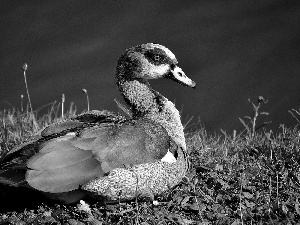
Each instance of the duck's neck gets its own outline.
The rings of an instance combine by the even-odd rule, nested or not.
[[[128,81],[118,81],[118,85],[119,89],[123,95],[126,102],[130,107],[133,115],[133,119],[139,119],[146,118],[156,122],[163,126],[167,131],[171,138],[172,137],[175,142],[185,149],[186,149],[186,145],[184,135],[182,123],[181,123],[179,111],[176,109],[175,105],[166,98],[156,91],[151,88],[149,84],[146,80],[130,80]]]

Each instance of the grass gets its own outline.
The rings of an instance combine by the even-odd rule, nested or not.
[[[253,115],[240,120],[246,129],[242,133],[229,135],[224,130],[221,136],[208,134],[203,127],[187,133],[186,138],[191,168],[185,179],[176,187],[158,198],[158,205],[151,202],[130,202],[111,205],[102,205],[95,201],[88,205],[83,201],[77,205],[66,206],[42,201],[35,204],[25,204],[17,209],[10,209],[1,201],[0,223],[13,224],[149,224],[272,224],[296,224],[300,219],[300,185],[299,178],[300,146],[299,111],[295,110],[291,111],[296,120],[294,128],[287,128],[282,124],[279,133],[274,133],[265,129],[267,122],[257,123],[259,116],[268,114],[260,110],[266,102],[261,96],[256,104],[249,100],[253,110]],[[54,102],[47,106],[47,112],[42,114],[38,111],[33,112],[28,105],[26,110],[14,108],[0,111],[0,157],[20,142],[34,133],[39,129],[59,120],[68,118],[76,114],[76,108],[72,104],[66,113],[61,112],[62,104]],[[27,201],[31,203],[37,197],[33,194],[27,196]],[[2,197],[6,195],[4,187],[0,186]],[[21,202],[14,202],[15,198],[11,198],[11,205],[17,205]],[[190,120],[186,120],[185,127],[189,127]]]

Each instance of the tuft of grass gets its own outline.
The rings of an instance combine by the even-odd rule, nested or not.
[[[257,100],[257,105],[253,103],[249,98],[247,102],[251,103],[253,112],[253,116],[245,116],[244,119],[248,120],[248,123],[244,120],[241,118],[239,118],[240,122],[242,123],[250,138],[253,138],[255,134],[256,131],[267,125],[271,123],[271,121],[264,122],[261,124],[257,126],[257,120],[259,115],[264,115],[268,116],[269,114],[268,112],[260,111],[260,108],[264,105],[268,103],[268,100],[261,96],[259,96]]]
[[[36,126],[37,127],[43,128],[60,120],[74,116],[75,116],[77,110],[73,103],[70,104],[70,107],[66,114],[62,117],[60,116],[59,111],[61,107],[60,103],[53,102],[37,110],[38,111],[31,112],[30,108],[28,105],[24,111],[14,107],[0,111],[0,143],[2,148],[6,149],[10,149],[32,135],[37,132]],[[44,107],[48,107],[47,112],[41,116],[36,121],[36,116],[31,116],[34,114],[38,115],[39,111],[42,111]],[[8,146],[4,148],[3,146]]]

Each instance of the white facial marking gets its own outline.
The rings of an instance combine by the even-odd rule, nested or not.
[[[156,79],[161,78],[164,74],[168,72],[170,68],[169,65],[164,64],[162,65],[154,65],[150,63],[147,61],[145,61],[144,67],[143,78],[150,79]]]
[[[176,58],[174,54],[167,48],[165,47],[163,47],[163,49],[166,53],[169,58],[174,59]]]
[[[162,76],[163,75],[168,72],[169,68],[170,69],[169,65],[158,65],[160,66],[155,66],[153,67],[153,71],[154,75]]]
[[[174,54],[167,48],[164,46],[157,44],[154,45],[154,46],[159,48],[163,50],[163,52],[164,50],[166,54],[169,58],[174,59],[176,58]]]

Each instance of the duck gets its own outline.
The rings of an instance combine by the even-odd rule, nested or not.
[[[67,204],[77,202],[87,194],[97,199],[108,201],[132,200],[140,196],[157,196],[175,186],[183,179],[189,168],[184,130],[179,113],[174,104],[150,86],[149,80],[164,78],[172,80],[184,86],[195,88],[197,84],[186,76],[182,69],[178,66],[178,62],[175,56],[169,49],[162,45],[153,43],[148,43],[128,48],[118,61],[116,71],[116,80],[117,86],[129,108],[130,116],[123,115],[105,110],[92,110],[47,126],[7,153],[0,161],[0,183],[16,187],[25,187],[39,191],[52,198]]]

